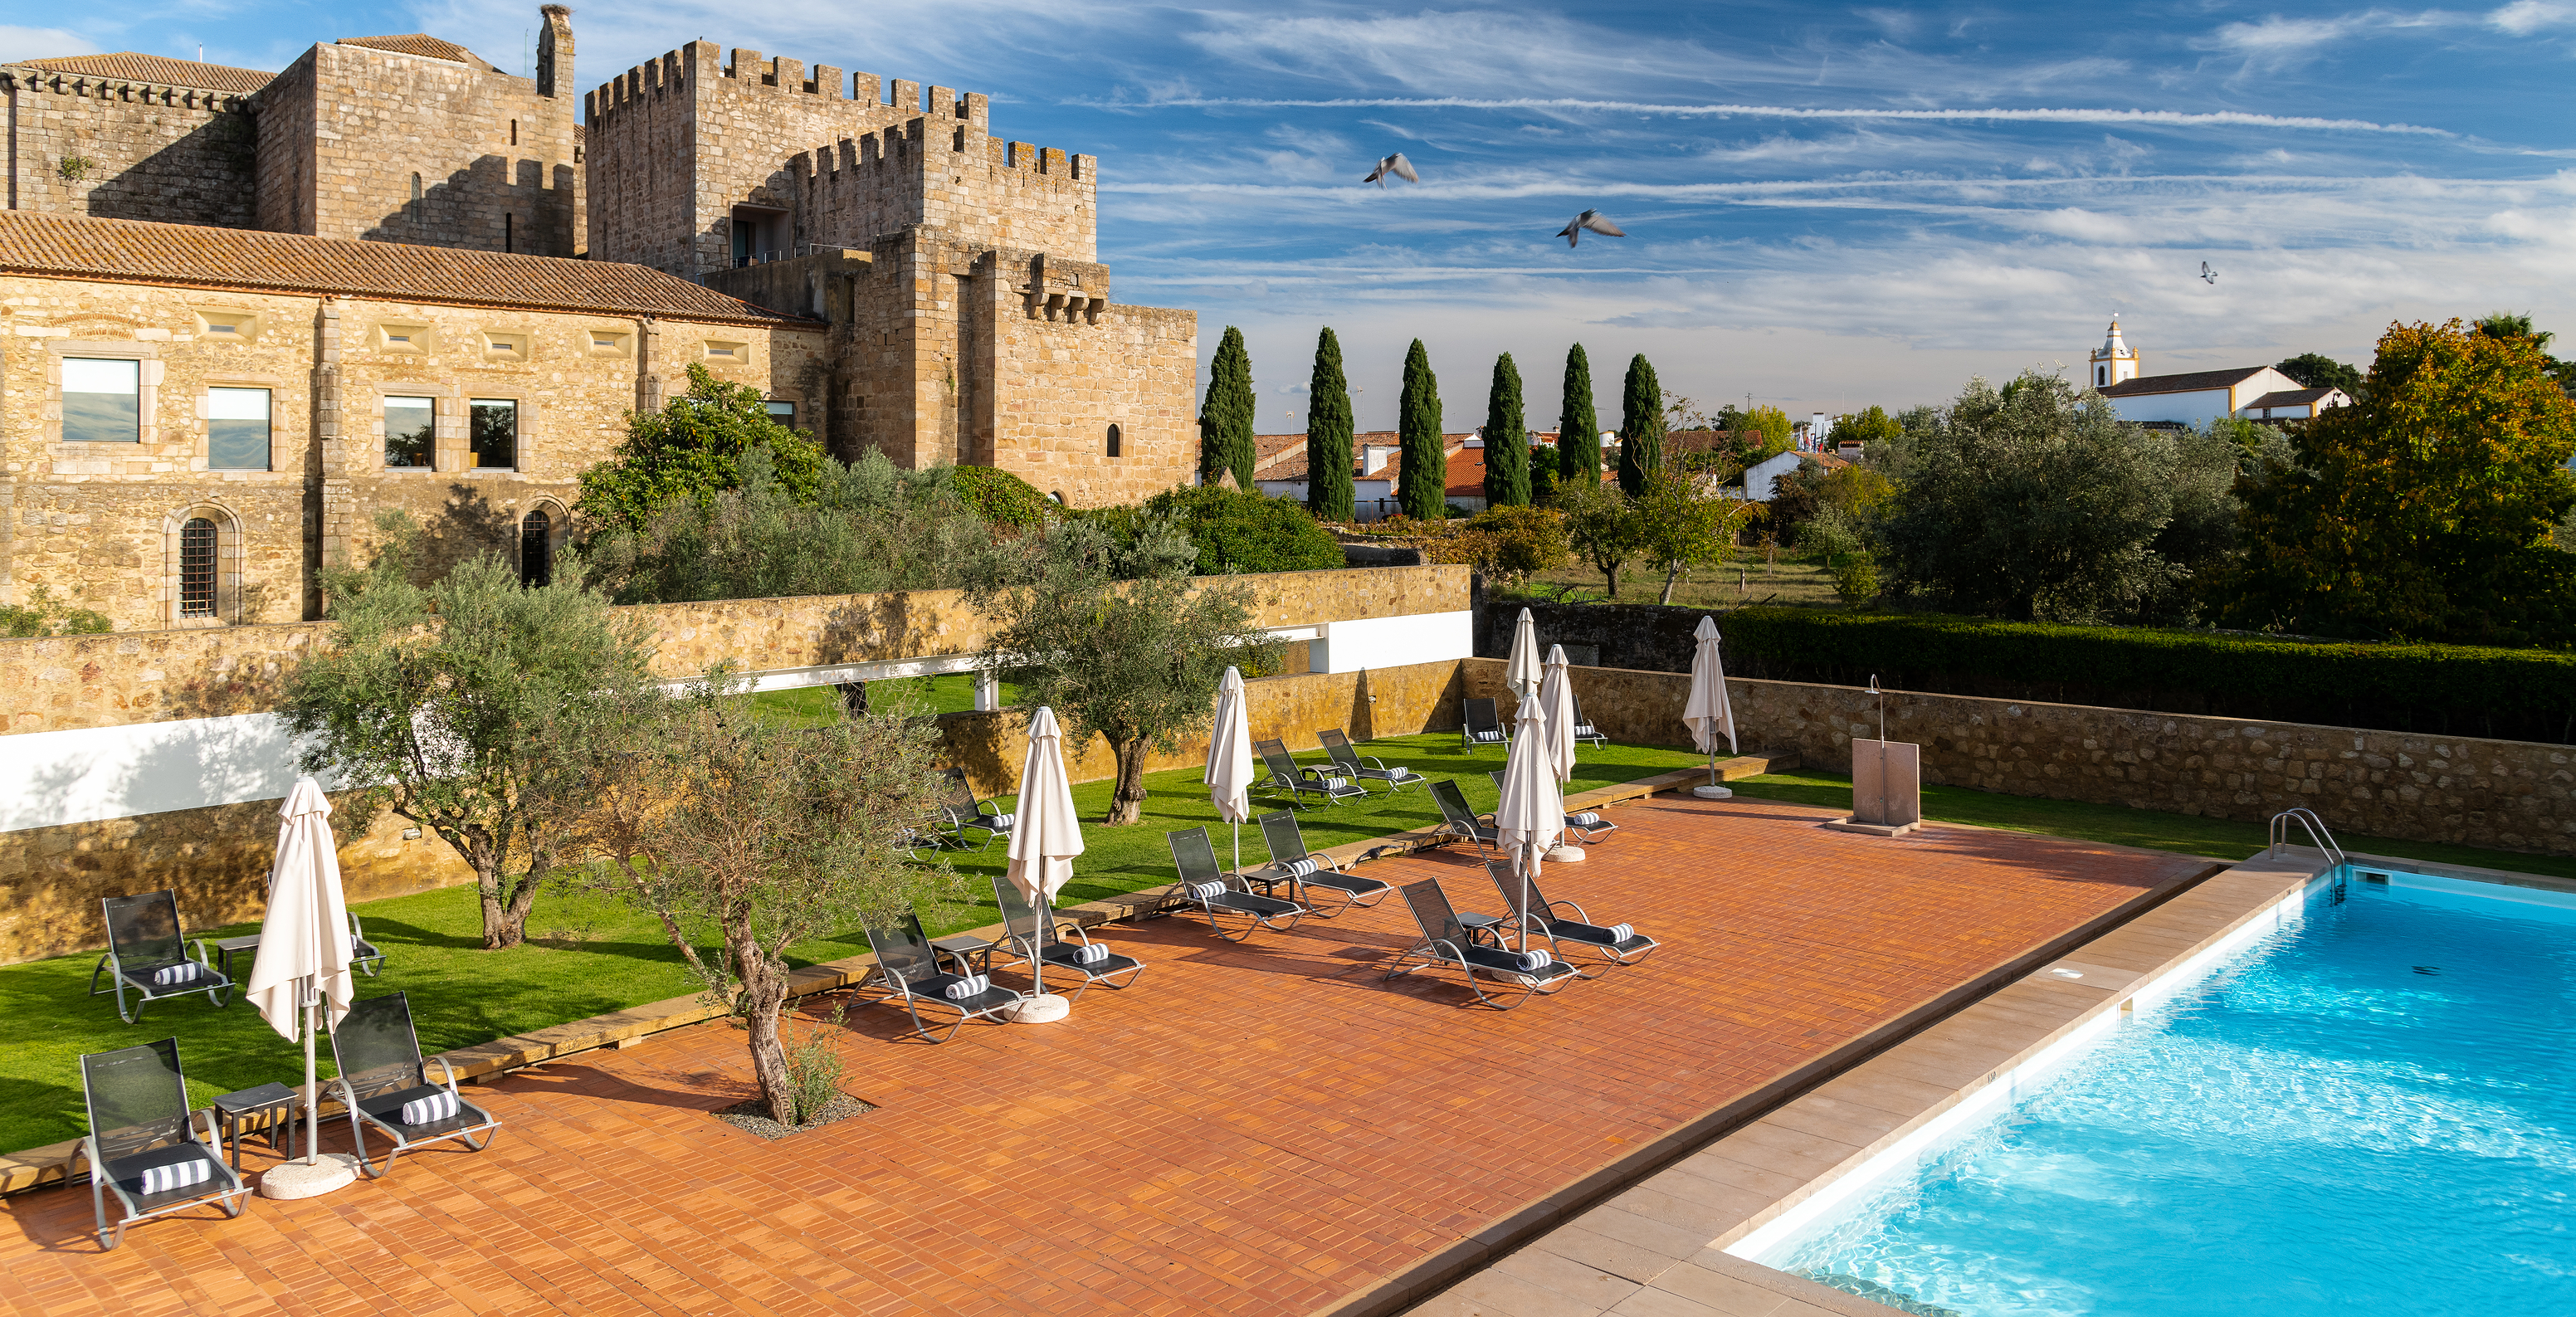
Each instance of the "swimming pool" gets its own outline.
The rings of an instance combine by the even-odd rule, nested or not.
[[[2173,1314],[2576,1314],[2576,894],[2358,867],[2341,887],[2324,879],[2280,911],[2280,926],[2213,964],[2140,993],[2138,1009],[1984,1117],[1973,1117],[1833,1205],[1729,1251],[1912,1311],[1986,1317],[2168,1317]]]

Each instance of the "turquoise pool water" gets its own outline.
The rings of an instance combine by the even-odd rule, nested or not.
[[[2394,873],[2384,884],[2356,874],[2340,903],[2320,889],[2297,920],[2117,1030],[2034,1091],[1763,1260],[1910,1311],[2000,1317],[2353,1314],[2576,1315],[2576,896]]]

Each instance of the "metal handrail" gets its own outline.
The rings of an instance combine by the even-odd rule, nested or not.
[[[2288,842],[2288,823],[2295,820],[2308,835],[2313,846],[2325,854],[2339,867],[2349,863],[2348,857],[2336,842],[2323,820],[2311,810],[2304,807],[2295,807],[2276,814],[2270,819],[2267,858],[2277,858],[2280,847]]]

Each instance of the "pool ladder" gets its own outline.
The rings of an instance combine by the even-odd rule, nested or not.
[[[2269,824],[2267,858],[2277,858],[2280,848],[2290,841],[2290,824],[2295,821],[2308,835],[2311,845],[2325,854],[2332,864],[2333,900],[2338,903],[2345,899],[2350,862],[2324,822],[2315,812],[2304,807],[2295,807],[2273,815]]]

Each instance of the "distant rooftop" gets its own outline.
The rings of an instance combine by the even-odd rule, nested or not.
[[[490,72],[505,72],[460,45],[422,33],[338,39],[336,44],[376,49],[443,60]]]
[[[2207,391],[2229,388],[2272,367],[2266,366],[2249,367],[2137,378],[2100,388],[2098,392],[2107,397],[2117,397]]]
[[[126,51],[107,54],[72,56],[8,62],[14,66],[85,75],[110,80],[157,84],[245,94],[258,91],[276,76],[269,72]]]

